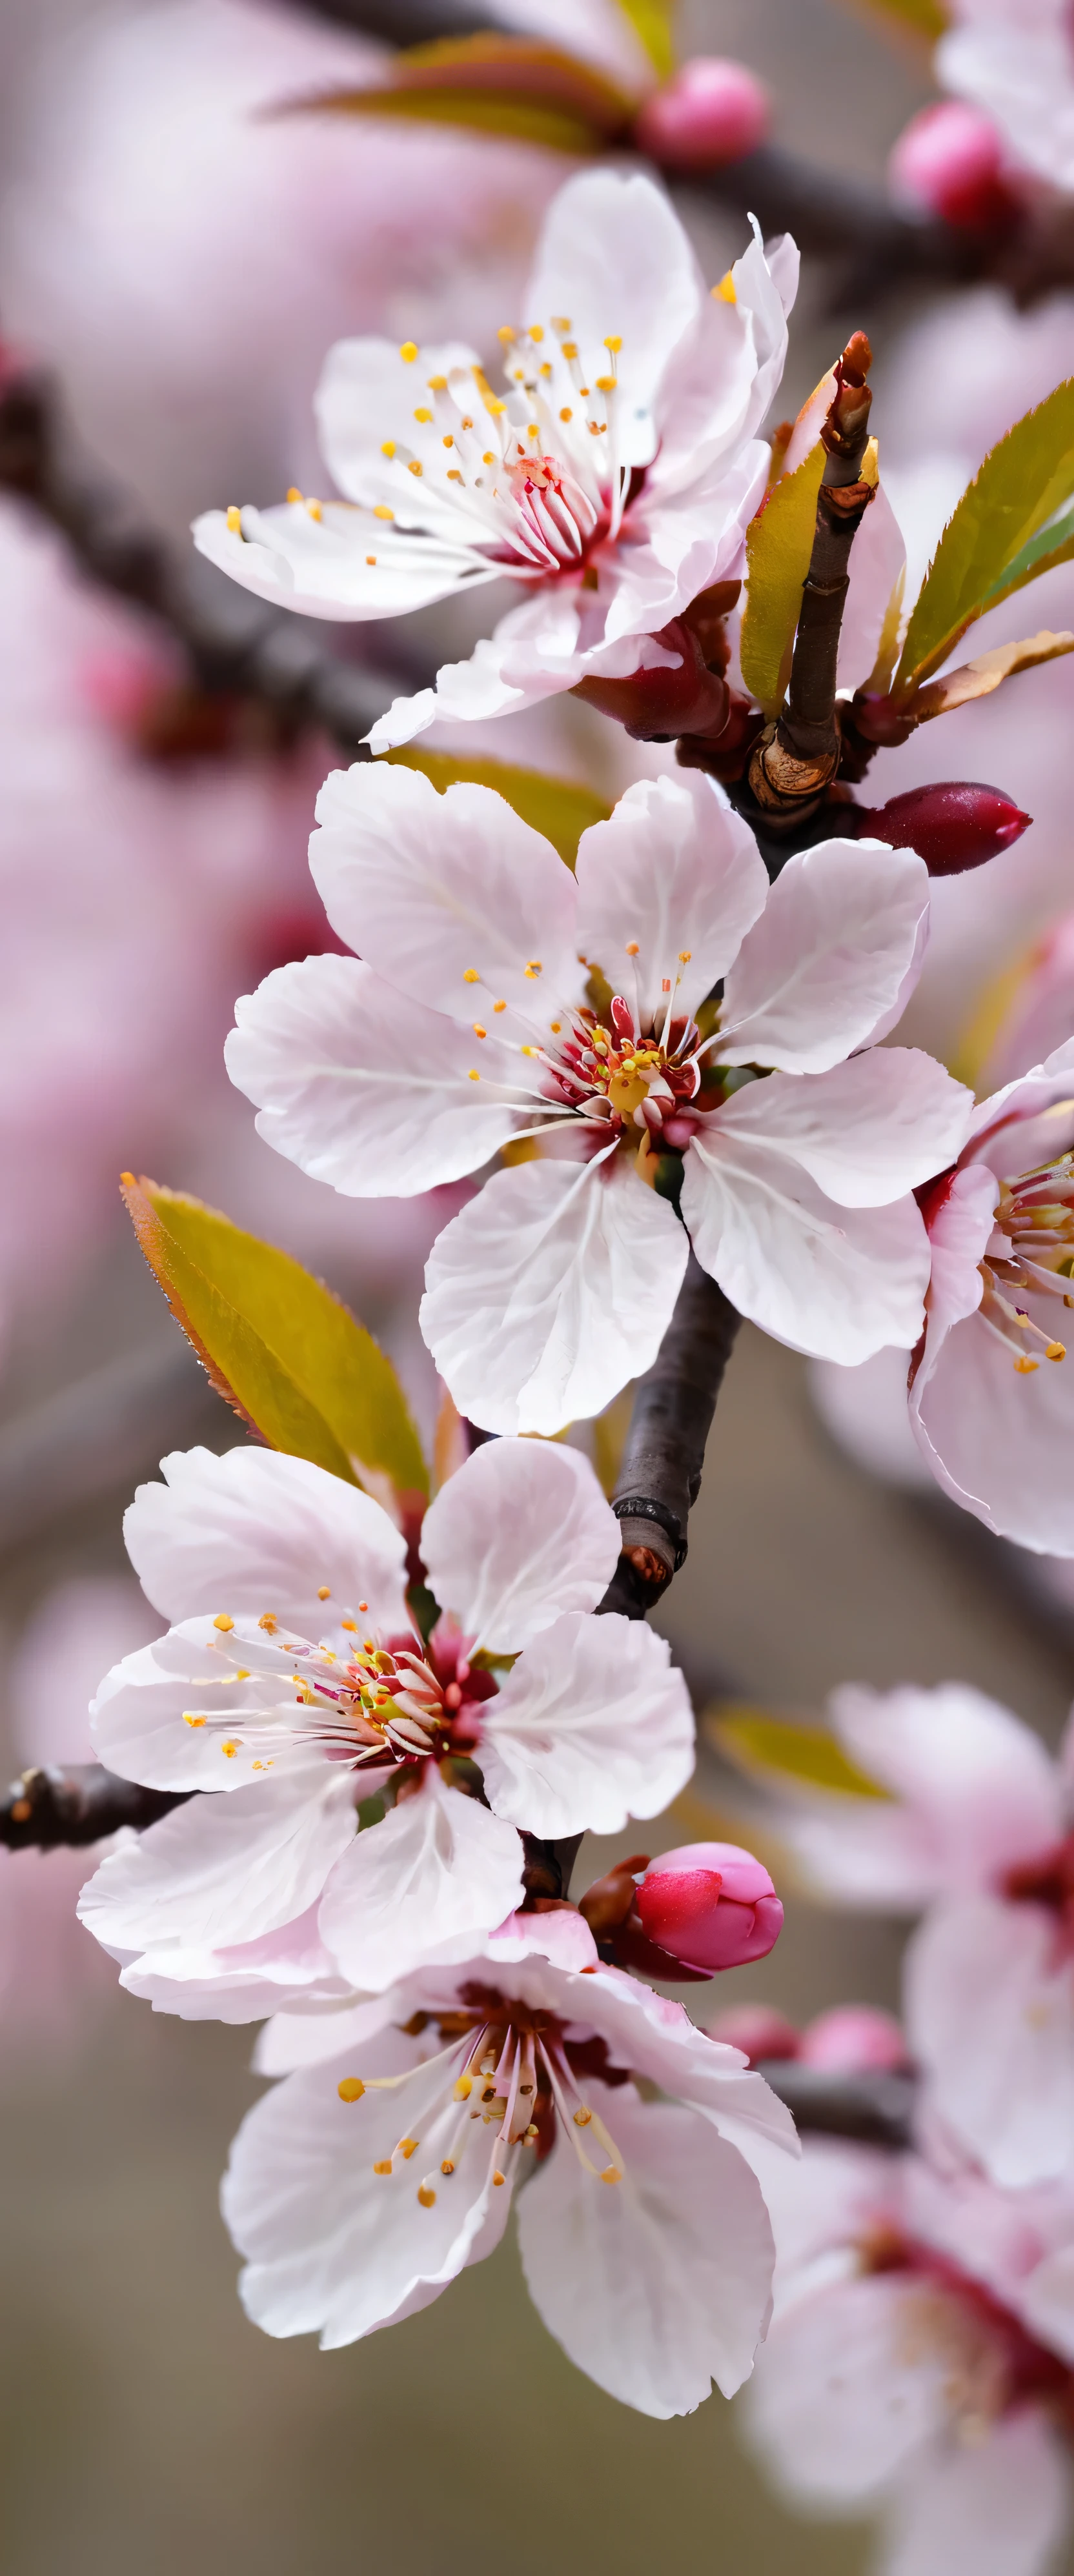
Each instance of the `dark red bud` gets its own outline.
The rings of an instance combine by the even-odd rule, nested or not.
[[[854,813],[859,836],[881,840],[893,847],[911,847],[923,858],[931,876],[946,876],[978,867],[1014,844],[1033,820],[998,789],[970,782],[942,782],[907,791],[878,809],[844,809]]]
[[[665,742],[689,733],[720,732],[729,709],[729,692],[721,676],[707,667],[696,634],[677,618],[652,640],[679,658],[672,667],[641,668],[621,680],[590,675],[577,684],[573,693],[623,725],[630,738]]]

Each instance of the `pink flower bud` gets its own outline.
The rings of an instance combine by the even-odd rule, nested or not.
[[[845,2006],[829,2009],[810,2022],[802,2034],[798,2052],[802,2062],[833,2071],[861,2071],[872,2068],[885,2069],[904,2068],[908,2062],[906,2043],[901,2027],[892,2014],[867,2006]]]
[[[721,1843],[699,1843],[661,1854],[652,1863],[637,1888],[636,1907],[645,1934],[665,1951],[695,1969],[714,1972],[763,1957],[772,1949],[782,1927],[783,1910],[768,1873],[754,1856],[740,1847]]]
[[[793,2060],[799,2056],[801,2043],[798,2031],[776,2008],[760,2004],[741,2003],[728,2008],[707,2025],[711,2039],[739,2048],[754,2066],[765,2060]]]
[[[1003,138],[989,117],[974,106],[953,100],[924,107],[910,121],[895,145],[889,159],[889,180],[894,197],[910,207],[941,218],[953,226],[975,232],[991,230],[1008,223],[1020,213],[1020,202],[1003,174]]]
[[[729,59],[702,57],[686,61],[668,84],[645,101],[637,117],[633,135],[638,147],[663,165],[683,169],[701,169],[739,160],[767,139],[771,108],[767,91],[747,68]]]
[[[912,847],[924,860],[931,876],[945,876],[976,867],[1013,845],[1033,820],[998,789],[970,782],[940,782],[904,792],[879,809],[858,808],[855,818],[862,836],[878,839],[893,847]]]

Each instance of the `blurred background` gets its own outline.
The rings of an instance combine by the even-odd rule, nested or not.
[[[0,1855],[0,2478],[5,2576],[187,2576],[327,2576],[342,2563],[399,2576],[453,2576],[490,2549],[520,2576],[563,2562],[618,2576],[679,2564],[850,2576],[866,2563],[865,2525],[812,2527],[780,2510],[737,2442],[734,2411],[716,2397],[692,2419],[663,2426],[621,2410],[569,2367],[528,2306],[510,2242],[424,2315],[342,2354],[267,2342],[242,2317],[215,2194],[231,2135],[253,2094],[249,2032],[159,2018],[127,1997],[72,1913],[85,1855]],[[326,944],[304,862],[315,789],[339,752],[226,709],[208,724],[168,635],[86,578],[33,506],[0,496],[0,886],[6,962],[0,1032],[0,1568],[4,1740],[9,1765],[88,1756],[86,1701],[107,1664],[157,1630],[122,1554],[121,1507],[166,1447],[237,1434],[180,1343],[121,1213],[115,1180],[124,1164],[200,1194],[296,1253],[348,1297],[393,1353],[427,1429],[436,1393],[414,1320],[422,1263],[451,1201],[351,1205],[308,1181],[262,1147],[220,1061],[233,1000],[273,964]],[[265,501],[314,474],[310,398],[328,342],[353,329],[491,338],[516,301],[537,222],[566,165],[556,154],[450,131],[258,118],[266,104],[367,70],[376,52],[339,23],[258,0],[147,0],[140,8],[0,0],[0,335],[5,373],[41,367],[55,387],[70,468],[181,549],[192,512],[233,499]],[[662,1616],[703,1710],[722,1695],[812,1713],[838,1682],[974,1681],[1056,1741],[1074,1688],[1074,1615],[1061,1570],[1018,1557],[916,1480],[883,1386],[854,1395],[746,1327],[718,1411],[686,1565]],[[1074,304],[1058,297],[1020,318],[995,290],[910,289],[849,311],[828,268],[807,263],[780,412],[793,412],[857,322],[873,330],[880,455],[918,563],[990,441],[1074,366]],[[931,776],[988,776],[1036,816],[1033,833],[974,880],[939,886],[933,947],[908,1032],[962,1070],[994,976],[1074,903],[1066,780],[1070,671],[1063,661],[877,761],[875,802]],[[775,142],[883,190],[890,146],[933,91],[927,50],[876,12],[830,0],[681,0],[679,53],[735,55],[769,86]],[[776,1954],[692,2002],[702,2020],[736,1996],[776,2002],[799,2022],[837,2000],[898,2004],[898,1927],[823,1913],[791,1895]],[[615,789],[661,763],[570,701],[471,744]],[[400,626],[332,634],[383,696],[467,646],[469,610],[441,609]],[[629,72],[633,35],[612,0],[537,1],[510,14]],[[662,1841],[733,1828],[732,1783],[710,1746]],[[744,245],[745,222],[686,185],[677,198],[713,278]],[[1061,571],[1040,586],[1037,623],[1074,624],[1074,583]],[[581,1884],[624,1843],[582,1854]]]

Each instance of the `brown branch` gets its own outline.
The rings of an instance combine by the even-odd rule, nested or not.
[[[760,2061],[756,2068],[790,2111],[800,2131],[835,2136],[894,2149],[906,2148],[912,2141],[912,2123],[917,2081],[910,2072],[877,2069],[854,2073],[831,2071],[792,2060]]]
[[[369,757],[362,739],[399,687],[422,686],[426,673],[389,676],[326,652],[316,623],[266,606],[187,549],[180,558],[156,530],[143,524],[120,494],[78,468],[70,459],[54,389],[44,377],[24,375],[0,386],[0,490],[26,502],[64,536],[78,565],[92,580],[154,616],[184,649],[198,690],[210,696],[257,702],[269,721],[272,737],[285,741],[307,726],[328,733],[352,759]]]
[[[740,1316],[691,1254],[675,1311],[654,1365],[638,1383],[613,1503],[622,1528],[622,1555],[600,1609],[640,1619],[660,1597],[686,1557],[688,1517],[700,1487],[707,1436]]]
[[[0,1806],[0,1846],[13,1850],[92,1845],[126,1827],[144,1830],[185,1800],[186,1794],[147,1788],[116,1776],[96,1763],[52,1768],[30,1767],[10,1787]]]

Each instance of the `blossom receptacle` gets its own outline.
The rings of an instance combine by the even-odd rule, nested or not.
[[[889,159],[889,179],[894,196],[914,209],[933,215],[959,229],[977,233],[994,230],[1012,221],[1020,211],[1020,202],[1006,177],[1003,139],[991,116],[961,100],[929,104],[912,117],[897,140]]]
[[[654,666],[648,659],[648,641],[641,642],[639,667],[624,678],[590,675],[579,682],[573,692],[622,725],[630,737],[638,740],[671,741],[682,735],[720,735],[730,712],[730,693],[721,675],[706,665],[698,639],[685,620],[677,619],[650,640],[667,656]]]
[[[861,833],[894,847],[911,847],[923,858],[931,876],[947,876],[978,867],[1015,844],[1033,820],[998,789],[972,782],[936,782],[905,792],[878,809],[860,808]]]
[[[683,64],[671,81],[645,101],[635,123],[635,142],[667,167],[702,169],[736,161],[766,142],[771,120],[770,101],[765,87],[744,65],[722,57],[694,57]]]
[[[768,1872],[754,1856],[741,1847],[720,1843],[698,1843],[658,1855],[637,1888],[636,1907],[645,1934],[691,1968],[714,1972],[767,1956],[782,1929],[783,1909]]]

